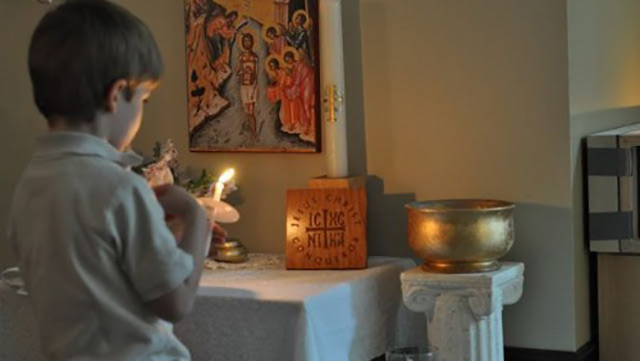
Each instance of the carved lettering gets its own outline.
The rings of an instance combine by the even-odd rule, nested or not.
[[[328,212],[329,216],[329,226],[334,227],[341,227],[345,225],[344,214],[343,212]]]
[[[361,265],[362,257],[359,253],[364,248],[361,238],[364,234],[360,227],[365,223],[363,216],[360,212],[363,208],[355,201],[361,199],[354,197],[354,192],[346,190],[324,189],[320,191],[310,191],[297,199],[295,203],[288,204],[289,220],[287,224],[288,254],[298,262],[293,268],[343,268],[347,265],[357,264]]]
[[[330,232],[332,233],[328,233],[328,245],[324,247],[326,248],[332,248],[343,247],[344,245],[344,232]]]
[[[311,232],[312,233],[307,233],[307,247],[312,248],[316,248],[320,243],[320,241],[318,239],[319,234]]]
[[[309,214],[309,226],[312,227],[322,227],[322,216],[323,216],[322,212],[314,212]]]

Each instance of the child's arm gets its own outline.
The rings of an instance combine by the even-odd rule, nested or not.
[[[205,256],[206,245],[210,240],[211,227],[202,208],[193,197],[180,187],[169,185],[156,188],[155,191],[159,201],[167,215],[178,216],[185,224],[185,231],[179,246],[183,250],[192,256],[194,261],[194,270],[179,287],[155,299],[145,302],[145,306],[161,318],[171,322],[177,322],[191,311],[194,303],[197,289],[202,272]]]

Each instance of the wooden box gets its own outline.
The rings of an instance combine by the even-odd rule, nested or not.
[[[364,178],[348,178],[332,179],[315,178],[309,181],[310,189],[296,189],[287,191],[286,247],[286,269],[358,269],[367,268],[366,216],[366,191],[364,187]]]

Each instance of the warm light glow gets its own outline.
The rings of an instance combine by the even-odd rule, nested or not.
[[[421,227],[421,231],[425,237],[432,238],[437,238],[439,237],[442,230],[441,223],[433,220],[426,220],[428,221],[424,221]]]
[[[226,182],[230,181],[234,176],[236,171],[232,168],[230,168],[225,171],[219,178],[217,182],[215,183],[214,187],[213,199],[216,201],[220,201],[222,196],[223,190]]]
[[[226,183],[227,182],[233,178],[235,174],[235,170],[233,168],[229,168],[219,177],[218,182],[222,183]]]

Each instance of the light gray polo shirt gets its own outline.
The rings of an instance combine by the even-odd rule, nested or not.
[[[71,132],[56,132],[39,137],[34,156],[24,173],[15,192],[9,227],[9,237],[17,249],[20,268],[35,311],[44,353],[50,360],[97,361],[167,361],[190,360],[189,351],[172,335],[171,326],[143,307],[143,302],[152,300],[178,287],[193,272],[193,258],[176,246],[175,239],[165,224],[163,211],[144,179],[127,169],[141,161],[140,157],[130,153],[121,153],[101,139],[87,134]]]

